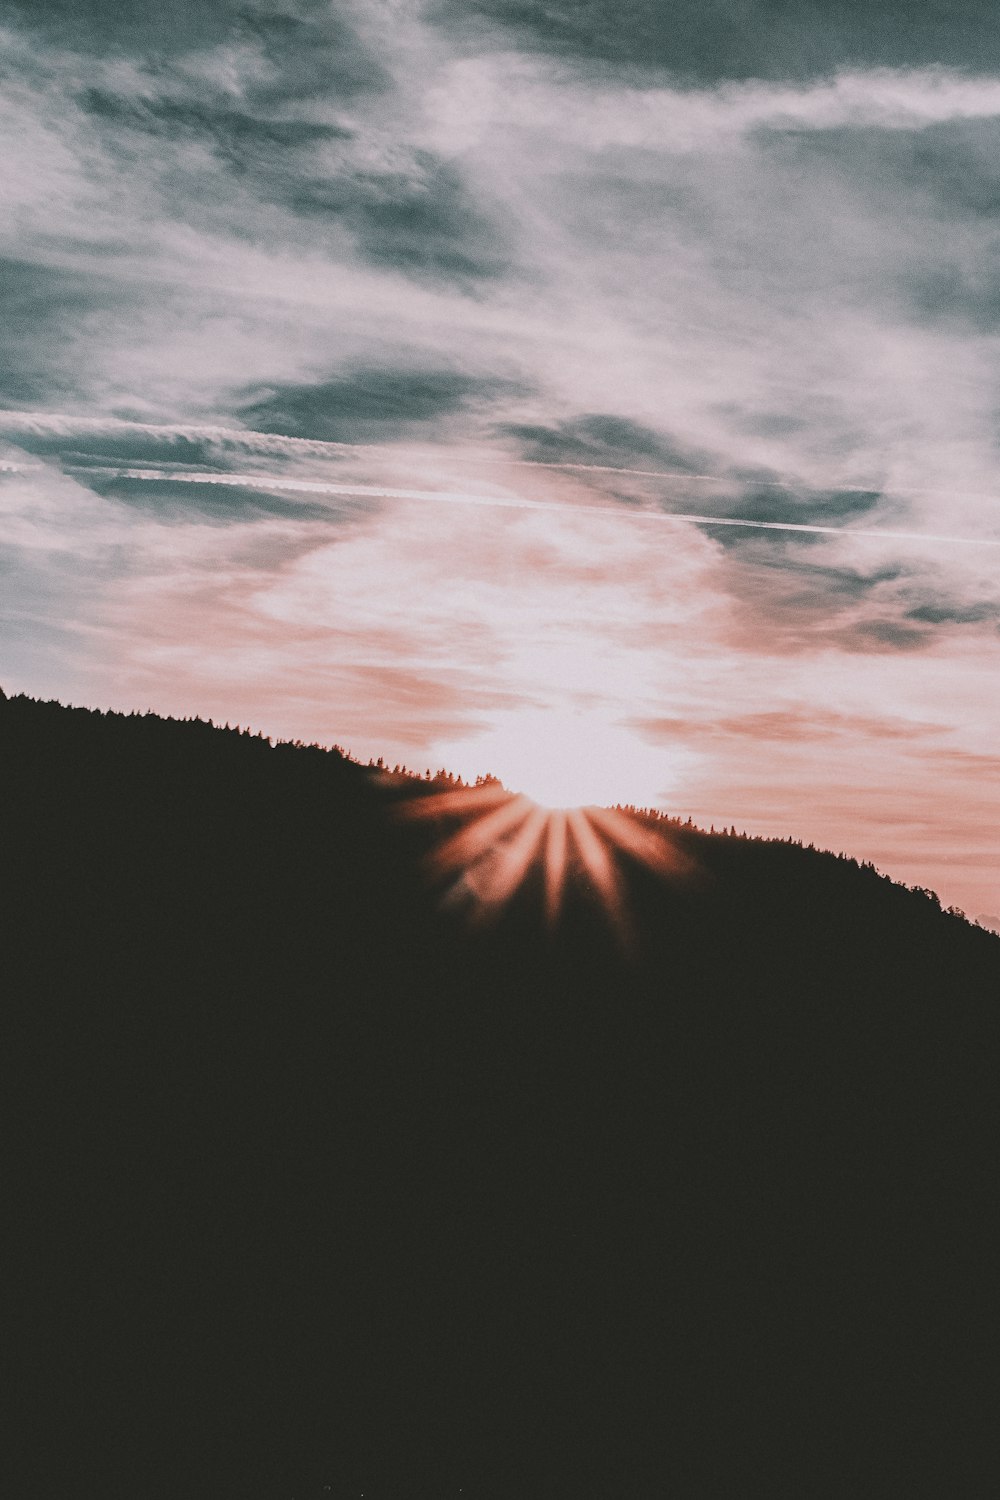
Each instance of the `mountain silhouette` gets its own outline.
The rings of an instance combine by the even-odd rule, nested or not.
[[[5,1203],[12,1247],[6,1341],[15,1354],[13,1493],[197,1497],[452,1497],[984,1494],[998,1487],[1000,939],[854,860],[793,845],[712,833],[633,811],[619,814],[641,851],[660,841],[662,866],[619,846],[611,851],[627,941],[581,858],[569,859],[557,915],[546,914],[542,862],[530,863],[509,899],[483,915],[462,879],[442,881],[434,853],[471,823],[454,783],[435,814],[438,785],[358,765],[342,754],[189,721],[99,713],[13,696],[0,701],[3,790],[2,930]]]

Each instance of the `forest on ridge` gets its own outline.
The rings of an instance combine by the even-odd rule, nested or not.
[[[358,765],[343,754],[189,721],[93,712],[20,697],[0,700],[0,766],[5,794],[2,874],[3,1084],[15,1380],[15,1454],[23,1496],[76,1492],[145,1497],[497,1497],[991,1492],[996,1476],[1000,938],[846,856],[692,827],[631,808],[616,815],[636,832],[609,849],[627,942],[571,840],[557,915],[546,914],[544,858],[530,859],[509,898],[486,914],[434,856],[468,824],[459,786]]]

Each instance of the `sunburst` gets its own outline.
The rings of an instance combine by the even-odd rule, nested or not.
[[[660,876],[680,876],[689,863],[664,826],[653,823],[634,812],[602,807],[551,808],[496,784],[427,792],[404,799],[399,806],[402,817],[445,826],[425,857],[425,869],[447,904],[463,903],[475,919],[488,920],[501,912],[534,872],[540,872],[544,915],[550,927],[557,924],[571,878],[582,878],[596,894],[618,936],[627,944],[632,940],[625,888],[625,865],[630,861]]]

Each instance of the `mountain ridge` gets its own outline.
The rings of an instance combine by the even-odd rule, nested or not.
[[[547,920],[538,866],[485,921],[470,902],[445,901],[434,858],[467,822],[444,798],[441,818],[400,816],[414,797],[434,805],[434,785],[384,777],[332,750],[286,745],[192,721],[106,715],[11,697],[0,710],[0,764],[5,784],[3,1096],[8,1113],[9,1208],[21,1257],[11,1285],[28,1320],[18,1352],[20,1494],[49,1494],[68,1482],[144,1496],[491,1496],[772,1493],[989,1492],[998,1473],[992,1432],[998,1376],[1000,938],[837,854],[657,824],[676,863],[661,869],[623,852],[613,862],[634,942],[624,945],[584,861],[569,860],[558,921]]]
[[[63,704],[55,700],[39,700],[22,693],[8,697],[0,684],[0,703],[10,703],[15,713],[21,704],[30,711],[55,711],[118,724],[139,720],[174,726],[189,726],[192,735],[206,731],[252,740],[277,751],[300,750],[329,755],[337,761],[370,773],[398,796],[404,794],[420,797],[447,789],[471,789],[491,783],[511,795],[519,795],[492,774],[478,777],[471,783],[444,768],[424,773],[398,766],[392,771],[382,757],[364,762],[341,745],[280,739],[248,727],[221,725],[194,715],[180,719],[152,711],[130,711]],[[945,907],[934,889],[916,884],[909,885],[879,869],[873,862],[790,836],[783,838],[737,831],[736,826],[707,829],[660,809],[619,802],[607,807],[663,827],[679,830],[688,838],[733,838],[765,846],[787,846],[837,860],[888,883],[898,890],[912,892],[952,915],[993,932],[1000,923],[1000,918],[988,913],[971,916],[954,904]]]

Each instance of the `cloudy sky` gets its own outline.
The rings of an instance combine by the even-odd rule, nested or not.
[[[842,848],[975,913],[1000,911],[1000,38],[988,0],[871,5],[870,0],[472,0],[37,0],[6,6],[0,46],[0,680],[9,692],[226,720],[413,765],[489,771],[557,800],[634,800],[710,822]]]

